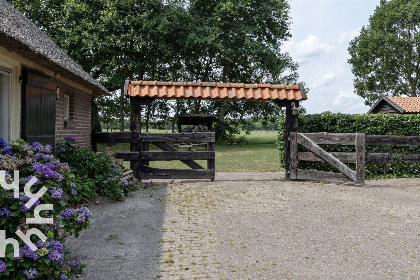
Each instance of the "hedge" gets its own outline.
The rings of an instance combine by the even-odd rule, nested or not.
[[[364,133],[367,135],[387,135],[410,136],[420,136],[420,114],[403,115],[391,114],[342,114],[325,113],[321,114],[316,114],[300,115],[298,118],[298,131],[301,133],[313,133],[317,132],[338,133]],[[393,163],[386,163],[387,171],[386,177],[420,177],[420,163],[406,162],[395,162]],[[401,148],[393,147],[372,147],[366,146],[366,153],[391,153],[414,154],[420,154],[420,147]],[[283,168],[285,167],[285,117],[279,119],[278,145],[280,153],[280,163]],[[384,177],[384,167],[385,163],[378,162],[366,163],[366,179]],[[311,169],[323,171],[338,172],[335,168],[325,163],[306,163],[299,163],[299,169]],[[329,145],[322,147],[331,152],[354,152],[354,146],[347,146]],[[348,164],[350,168],[354,169],[354,164]],[[300,146],[299,150],[304,150]]]

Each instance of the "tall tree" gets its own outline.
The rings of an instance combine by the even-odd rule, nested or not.
[[[420,95],[420,1],[416,0],[381,0],[380,4],[376,9],[374,13],[369,20],[369,24],[361,29],[359,36],[352,40],[348,49],[351,57],[348,61],[351,65],[353,74],[355,75],[354,84],[356,94],[364,98],[367,105],[371,105],[375,102],[383,95],[399,96],[400,95],[407,95],[415,97]]]
[[[286,0],[191,0],[188,9],[192,24],[186,40],[185,48],[190,55],[185,57],[185,66],[190,80],[199,81],[211,80],[221,82],[264,83],[296,83],[298,78],[297,69],[298,65],[294,63],[288,54],[281,52],[281,43],[291,37],[289,30],[290,25],[289,6]],[[256,102],[239,104],[225,101],[207,103],[207,110],[215,113],[218,117],[216,132],[219,140],[235,131],[245,117],[266,116],[270,113],[280,115],[280,109],[274,104],[268,103],[260,104]],[[225,118],[237,119],[230,124],[225,122]]]

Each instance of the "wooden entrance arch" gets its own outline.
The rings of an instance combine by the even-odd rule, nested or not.
[[[307,99],[306,93],[304,88],[301,84],[295,85],[273,84],[254,84],[232,83],[200,82],[170,82],[148,81],[126,81],[124,91],[126,95],[130,100],[131,113],[130,120],[130,128],[131,132],[141,135],[141,106],[150,105],[155,99],[176,100],[189,100],[234,101],[271,101],[281,107],[286,107],[286,139],[290,139],[290,133],[297,132],[298,126],[298,112],[299,102]],[[131,166],[136,176],[141,179],[141,168],[140,163],[142,158],[141,151],[141,144],[136,142],[130,144],[131,153],[140,153],[136,160],[131,160]],[[290,141],[286,141],[286,172],[285,177],[290,180]],[[188,160],[186,164],[193,168],[201,169],[192,160]],[[209,159],[208,169],[214,173],[214,164]],[[171,174],[168,172],[168,178],[170,179]],[[183,178],[190,176],[187,173],[184,177]],[[206,174],[204,169],[201,173]],[[151,170],[146,168],[142,170]],[[196,174],[196,172],[189,174]]]

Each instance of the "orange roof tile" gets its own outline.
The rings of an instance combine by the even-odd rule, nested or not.
[[[420,97],[388,97],[391,101],[395,103],[399,106],[404,110],[404,113],[420,113]]]
[[[204,100],[249,100],[253,101],[268,100],[293,100],[298,101],[307,99],[306,93],[304,87],[300,85],[268,84],[254,84],[232,83],[200,82],[169,82],[147,81],[129,81],[127,91],[127,95],[131,97],[139,96],[140,97],[150,97],[160,99],[181,99]]]

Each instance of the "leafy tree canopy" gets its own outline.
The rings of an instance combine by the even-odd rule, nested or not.
[[[371,105],[375,102],[383,95],[394,96],[407,95],[415,97],[420,95],[420,1],[416,0],[381,0],[380,4],[370,18],[368,25],[363,27],[358,36],[350,42],[349,52],[351,56],[348,62],[351,64],[353,74],[355,75],[354,84],[356,94],[364,98],[366,105]]]

